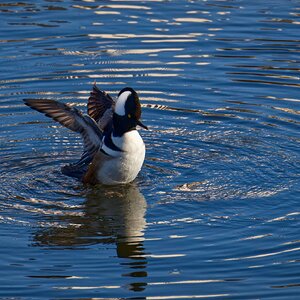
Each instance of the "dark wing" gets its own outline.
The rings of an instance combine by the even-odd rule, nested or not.
[[[99,90],[95,83],[93,89],[88,100],[88,115],[92,118],[98,123],[100,120],[100,124],[103,116],[107,116],[107,111],[111,111],[111,116],[112,114],[112,108],[114,104],[114,100],[112,99],[110,95],[103,91]]]
[[[86,168],[88,164],[89,164],[100,147],[102,143],[102,132],[98,127],[96,123],[90,116],[84,115],[77,109],[66,104],[61,103],[53,100],[41,99],[24,99],[24,103],[28,106],[44,114],[49,117],[58,122],[62,125],[73,131],[78,133],[82,136],[84,143],[84,152],[78,162],[65,167],[61,170],[66,174],[74,177],[78,177],[74,175],[70,174],[69,172],[76,173],[81,169]]]

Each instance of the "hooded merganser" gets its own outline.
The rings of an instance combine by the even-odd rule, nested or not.
[[[26,105],[42,113],[58,122],[73,131],[80,133],[83,139],[84,145],[84,151],[79,161],[75,163],[63,167],[62,172],[66,175],[79,178],[85,183],[95,184],[100,183],[107,185],[124,184],[131,182],[135,179],[142,167],[145,156],[145,146],[141,137],[136,129],[137,125],[142,127],[148,129],[140,120],[141,116],[141,106],[138,95],[132,88],[126,87],[119,92],[116,102],[106,93],[102,91],[94,84],[93,89],[88,100],[88,114],[83,114],[76,108],[53,100],[41,99],[23,99]]]

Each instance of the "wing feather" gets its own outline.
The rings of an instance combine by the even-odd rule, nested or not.
[[[24,99],[24,103],[31,108],[40,112],[58,122],[62,125],[73,131],[78,133],[82,136],[84,144],[84,151],[79,161],[73,164],[66,166],[62,169],[68,175],[77,177],[77,176],[69,174],[71,171],[75,173],[86,167],[92,160],[95,154],[99,149],[102,143],[102,132],[99,128],[94,120],[90,116],[82,114],[79,110],[66,104],[54,100],[44,99]]]
[[[108,123],[106,119],[104,123],[100,121],[104,115],[107,117],[107,111],[112,111],[112,107],[114,106],[114,101],[111,96],[104,91],[102,91],[94,84],[92,91],[91,90],[90,96],[88,100],[88,115],[92,118],[98,123],[100,124],[100,129],[104,130],[103,124],[105,123],[105,127]]]

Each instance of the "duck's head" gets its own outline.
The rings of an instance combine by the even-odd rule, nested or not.
[[[136,129],[137,124],[138,125],[148,130],[148,127],[143,124],[140,120],[141,116],[141,106],[138,95],[135,90],[129,87],[126,87],[119,92],[117,102],[116,100],[113,117],[114,130],[117,135],[121,135],[126,132],[132,130]]]

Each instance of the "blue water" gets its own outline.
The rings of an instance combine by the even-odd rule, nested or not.
[[[171,1],[150,0],[146,1],[49,0],[23,1],[5,0],[0,3],[0,236],[0,299],[196,299],[201,298],[240,299],[299,299],[300,291],[300,213],[299,200],[300,146],[299,49],[300,9],[298,0],[252,1],[239,0]],[[84,111],[93,82],[115,97],[124,86],[131,86],[139,92],[143,107],[143,121],[151,130],[140,130],[147,148],[145,164],[138,178],[129,186],[108,188],[86,186],[60,173],[61,166],[77,160],[83,151],[80,137],[24,105],[22,98],[48,98],[72,104]]]

